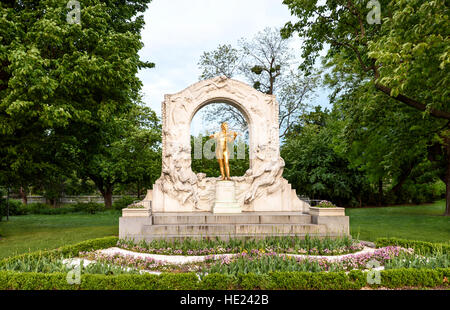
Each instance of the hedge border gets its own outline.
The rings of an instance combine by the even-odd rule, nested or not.
[[[45,274],[32,272],[26,273],[11,271],[0,271],[0,289],[5,290],[243,290],[253,290],[257,289],[268,290],[356,290],[365,287],[378,288],[383,287],[390,288],[413,287],[449,287],[448,278],[450,278],[450,268],[443,268],[439,269],[394,269],[381,271],[381,284],[367,284],[367,274],[359,270],[355,270],[348,273],[342,272],[274,272],[267,274],[241,274],[236,277],[222,274],[208,274],[201,281],[195,273],[176,274],[164,273],[160,275],[146,274],[138,275],[124,274],[112,276],[89,274],[81,275],[81,283],[70,285],[66,280],[66,274],[60,273]]]
[[[364,287],[376,288],[381,287],[393,288],[408,287],[449,287],[450,268],[426,269],[407,269],[402,269],[381,270],[381,284],[368,284],[367,274],[359,270],[354,270],[348,273],[342,272],[273,272],[266,274],[259,274],[249,273],[236,276],[221,274],[208,274],[201,279],[194,273],[164,273],[160,275],[147,274],[137,275],[126,274],[112,275],[82,274],[80,284],[68,284],[65,273],[51,273],[47,274],[32,272],[0,271],[0,289],[5,290],[130,290],[222,290],[239,289],[252,290],[257,289],[280,290],[339,290],[360,289]],[[80,251],[90,251],[115,246],[118,240],[117,236],[89,240],[72,245],[64,246],[53,250],[33,252],[4,259],[0,261],[0,267],[6,263],[33,257],[51,257],[55,255],[66,257],[76,256]],[[376,241],[377,246],[396,245],[431,251],[432,254],[437,251],[448,250],[448,245],[392,238],[383,238]]]

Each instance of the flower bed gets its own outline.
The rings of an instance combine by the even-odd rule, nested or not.
[[[364,287],[386,287],[390,288],[413,287],[448,287],[450,275],[448,252],[444,253],[433,245],[433,249],[439,250],[424,255],[415,253],[412,249],[389,245],[363,253],[348,254],[342,257],[302,257],[297,254],[283,254],[255,249],[249,251],[245,250],[233,255],[210,255],[198,262],[186,264],[172,264],[154,259],[145,259],[128,256],[115,255],[105,256],[100,252],[115,245],[118,238],[105,238],[88,241],[54,250],[31,253],[5,259],[0,261],[0,289],[179,289],[337,289],[360,289]],[[66,280],[67,272],[71,268],[62,261],[79,256],[91,259],[90,265],[83,266],[80,283],[71,285]],[[374,261],[385,267],[380,272],[381,283],[368,283],[365,271],[368,263]],[[150,270],[166,271],[159,275],[141,273]]]
[[[150,243],[142,242],[135,244],[135,242],[119,239],[116,246],[120,248],[136,252],[143,253],[169,255],[191,255],[195,256],[202,255],[208,255],[230,253],[242,253],[244,250],[248,252],[254,250],[269,252],[292,254],[325,255],[339,255],[357,252],[362,250],[367,244],[347,237],[339,238],[322,238],[311,238],[307,236],[303,239],[292,237],[270,237],[263,240],[249,240],[245,241],[236,239],[225,242],[220,240],[197,240],[187,239],[181,242],[177,241],[173,242],[159,241],[154,241]]]
[[[231,274],[236,276],[241,273],[253,273],[257,274],[278,271],[331,272],[358,270],[363,270],[368,269],[368,262],[377,262],[381,267],[389,261],[401,255],[406,258],[414,254],[414,250],[393,246],[377,249],[369,253],[351,254],[336,259],[324,257],[305,256],[301,256],[289,254],[280,254],[273,252],[269,252],[254,249],[249,252],[245,251],[231,255],[208,255],[194,263],[181,263],[177,264],[169,263],[149,257],[116,253],[110,255],[96,251],[94,252],[80,253],[80,257],[104,263],[109,263],[124,268],[132,268],[140,270],[167,272],[188,272],[195,271],[202,276],[212,273]]]

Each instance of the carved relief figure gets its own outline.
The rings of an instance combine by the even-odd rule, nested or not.
[[[250,190],[246,193],[244,201],[247,204],[254,200],[263,188],[264,187],[269,187],[266,192],[271,193],[277,190],[281,185],[281,180],[284,167],[285,164],[283,159],[280,156],[279,158],[265,163],[260,170],[250,175],[251,179],[248,180],[252,183],[251,184]]]

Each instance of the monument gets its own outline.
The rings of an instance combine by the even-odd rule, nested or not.
[[[162,104],[162,173],[144,200],[123,210],[119,226],[119,238],[139,240],[167,239],[192,237],[197,238],[262,237],[269,235],[304,235],[333,236],[349,234],[348,216],[326,216],[310,215],[310,205],[298,198],[296,192],[282,175],[285,161],[280,157],[279,145],[278,106],[275,96],[262,93],[242,82],[222,76],[198,82],[178,93],[166,96]],[[219,178],[207,177],[202,173],[194,173],[191,168],[191,154],[190,127],[192,119],[198,110],[207,105],[216,102],[224,102],[237,108],[246,119],[249,130],[249,151],[250,167],[243,176],[230,176],[228,142],[236,138],[237,133],[228,131],[227,124],[222,124],[221,131],[211,136],[217,141],[216,154],[221,173]]]

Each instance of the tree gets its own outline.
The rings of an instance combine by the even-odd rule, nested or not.
[[[158,119],[154,111],[142,106],[136,106],[131,112],[115,119],[102,127],[100,131],[91,134],[79,147],[78,161],[80,165],[78,170],[80,177],[87,176],[93,181],[104,198],[106,208],[110,208],[112,204],[112,197],[114,186],[118,184],[127,184],[135,182],[139,185],[138,194],[141,186],[144,182],[153,183],[160,174],[161,153],[160,149],[161,129]],[[84,144],[95,145],[93,152]]]
[[[128,113],[139,99],[139,91],[142,85],[136,75],[140,68],[151,68],[154,64],[141,61],[137,52],[142,48],[140,32],[144,24],[143,16],[138,14],[144,12],[150,0],[135,0],[129,1],[105,0],[83,1],[81,9],[81,24],[71,24],[66,21],[67,0],[27,1],[1,1],[0,6],[0,112],[0,161],[1,173],[18,186],[26,186],[23,181],[39,181],[49,167],[53,169],[72,170],[77,169],[79,152],[95,154],[100,151],[98,145],[104,145],[100,132],[108,131],[108,126],[116,117]],[[96,136],[95,144],[91,145],[86,141],[95,141],[89,136]]]
[[[216,50],[208,52],[204,52],[200,58],[198,66],[203,69],[200,79],[202,80],[224,75],[229,78],[234,76],[235,72],[239,65],[240,57],[238,50],[232,47],[230,44],[226,45],[219,45]]]
[[[444,162],[444,172],[441,176],[447,187],[447,204],[445,215],[450,215],[450,109],[448,102],[448,73],[450,61],[448,28],[450,30],[448,8],[445,0],[428,1],[412,0],[380,1],[383,15],[382,24],[366,23],[366,17],[373,8],[367,8],[365,1],[339,0],[329,0],[323,3],[313,0],[283,0],[293,15],[299,19],[295,23],[288,22],[282,30],[283,37],[291,37],[296,31],[305,41],[302,55],[305,60],[301,67],[312,68],[320,51],[329,46],[325,60],[332,65],[335,73],[359,79],[359,83],[369,83],[379,92],[401,103],[431,116],[430,120],[442,128],[436,135],[434,148],[430,157],[437,162]]]
[[[238,47],[234,48],[230,45],[220,45],[216,50],[209,52],[204,52],[199,61],[199,66],[202,71],[201,80],[219,75],[224,75],[228,77],[243,76],[256,89],[268,94],[276,95],[279,102],[279,114],[280,118],[279,125],[281,138],[287,133],[300,114],[305,111],[308,106],[306,102],[312,95],[318,81],[318,74],[313,74],[306,76],[302,71],[290,69],[296,61],[289,48],[289,40],[282,39],[279,29],[267,28],[256,34],[251,40],[241,39],[238,43]],[[229,122],[237,124],[242,128],[246,128],[246,122],[240,113],[236,113],[235,109],[229,105],[219,107],[211,105],[205,108],[208,119],[214,121],[225,116]]]
[[[406,201],[402,195],[402,188],[406,181],[410,179],[417,167],[429,162],[427,158],[427,147],[432,142],[435,132],[439,130],[435,123],[431,122],[426,118],[421,117],[415,110],[381,94],[368,84],[366,84],[340,97],[334,104],[334,110],[341,115],[341,131],[334,141],[336,151],[349,160],[351,167],[356,168],[363,171],[369,182],[377,188],[379,205],[388,201],[392,203]],[[433,169],[435,179],[437,176],[438,166]],[[413,133],[416,139],[410,138]],[[388,196],[384,200],[383,193]],[[431,183],[437,180],[430,179]]]
[[[296,188],[298,193],[316,199],[326,199],[332,201],[341,206],[355,205],[361,205],[366,201],[368,187],[363,173],[354,168],[349,167],[350,164],[347,159],[335,151],[333,147],[333,138],[338,134],[333,127],[334,118],[328,110],[322,111],[318,106],[314,112],[303,114],[298,126],[286,136],[286,140],[281,149],[281,154],[286,163],[283,176]]]

